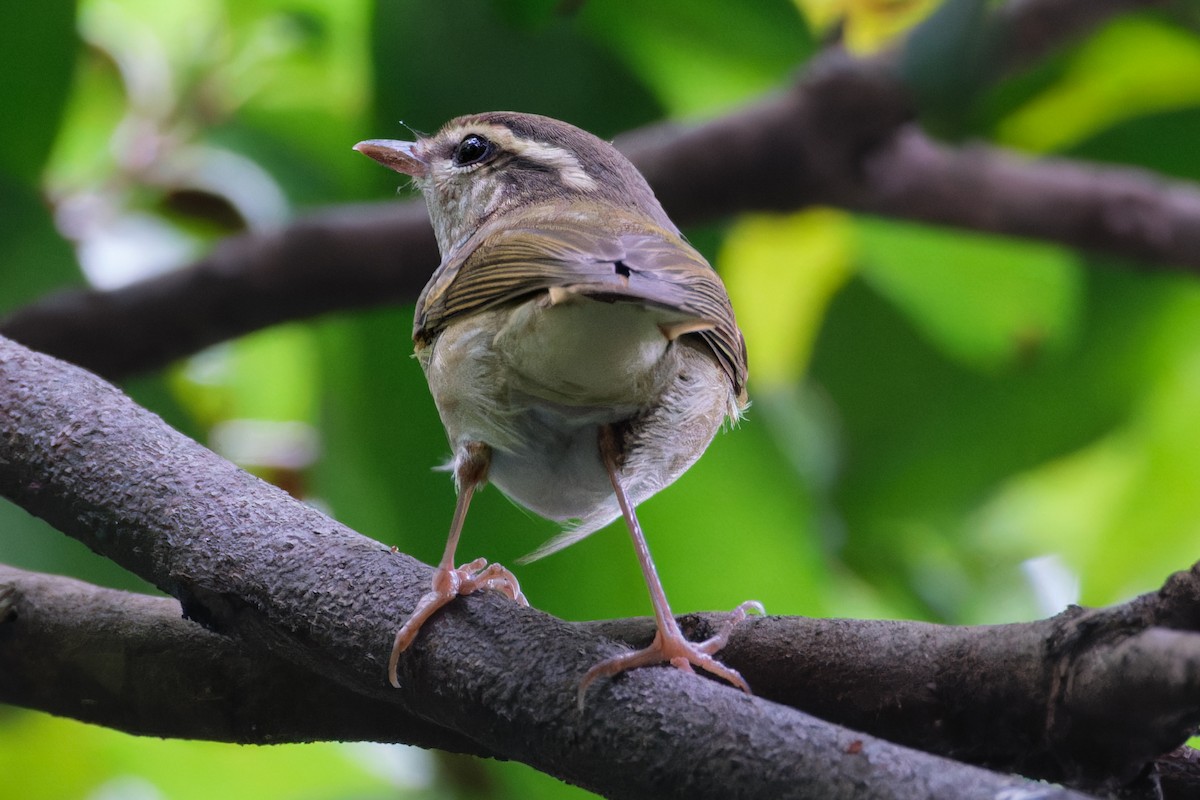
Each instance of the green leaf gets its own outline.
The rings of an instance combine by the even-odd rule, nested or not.
[[[852,282],[833,300],[810,372],[836,410],[843,468],[831,497],[847,533],[840,555],[850,567],[905,612],[954,621],[972,613],[972,590],[1001,569],[984,554],[973,555],[961,545],[948,546],[966,534],[966,521],[1001,481],[1083,448],[1115,429],[1129,414],[1162,352],[1153,342],[1165,339],[1158,321],[1176,289],[1170,281],[1149,281],[1128,271],[1093,268],[1087,273],[1088,310],[1067,347],[1006,371],[981,370],[949,354],[864,278]]]
[[[44,3],[0,2],[0,30],[6,31],[5,44],[0,50],[0,107],[6,109],[5,122],[0,128],[0,172],[33,184],[39,176],[54,142],[69,90],[78,42],[75,33],[75,5],[67,0],[50,0]]]
[[[313,337],[310,330],[301,323],[271,327],[197,355],[175,374],[173,385],[180,400],[196,419],[208,425],[235,419],[312,422],[316,420],[320,378]]]
[[[795,6],[783,0],[761,0],[732,7],[724,0],[663,0],[639,5],[634,13],[629,3],[616,0],[592,0],[581,9],[582,24],[636,73],[673,115],[693,115],[728,106],[775,87],[815,51],[814,41]]]
[[[915,98],[927,125],[931,124],[947,132],[954,132],[960,127],[970,99],[978,93],[990,76],[999,40],[997,32],[989,23],[988,0],[945,0],[931,15],[914,28],[909,35],[900,60],[900,74]]]
[[[451,476],[433,470],[446,461],[450,450],[419,365],[411,357],[411,309],[389,309],[321,323],[317,329],[320,353],[322,457],[313,470],[314,490],[338,520],[365,534],[395,545],[423,560],[435,563],[441,554],[455,501]],[[472,535],[478,520],[474,512],[468,520],[463,548],[472,558],[492,551]]]
[[[752,377],[757,388],[795,383],[803,373],[829,299],[851,274],[855,243],[853,222],[846,213],[824,209],[816,209],[785,216],[744,216],[734,223],[723,244],[716,262],[739,315],[739,323],[753,358]]]
[[[1200,479],[1200,456],[1194,443],[1200,439],[1200,421],[1193,411],[1200,402],[1200,289],[1190,280],[1156,280],[1136,291],[1143,296],[1157,296],[1153,316],[1133,325],[1138,316],[1127,315],[1124,335],[1136,349],[1137,367],[1127,372],[1132,379],[1141,376],[1138,394],[1127,416],[1108,434],[1067,455],[1018,474],[997,489],[971,526],[974,542],[986,553],[1011,560],[1039,553],[1057,554],[1079,576],[1083,603],[1110,604],[1157,586],[1172,571],[1186,567],[1179,554],[1195,550],[1200,499],[1192,489]],[[1090,399],[1098,389],[1085,382],[1076,391]]]
[[[114,562],[100,556],[78,541],[63,535],[39,518],[35,517],[7,500],[0,497],[0,563],[24,569],[55,574],[68,574],[79,579],[114,588],[145,593],[157,593],[156,589],[146,582],[128,572]],[[5,748],[0,741],[0,751]]]
[[[72,249],[56,230],[47,207],[33,187],[13,182],[0,175],[0,206],[3,210],[3,221],[0,225],[0,264],[5,265],[0,271],[0,312],[12,310],[50,291],[67,285],[83,283]]]
[[[865,218],[858,220],[863,276],[875,289],[892,300],[933,343],[951,357],[978,369],[992,371],[1019,364],[1046,351],[1061,351],[1075,339],[1082,300],[1082,278],[1074,255],[1064,248],[1008,238]]]
[[[1118,17],[1075,50],[1060,80],[1000,123],[995,131],[1000,143],[1037,152],[1062,150],[1122,121],[1153,112],[1200,105],[1200,40],[1194,34],[1149,14]]]
[[[558,15],[534,27],[503,13],[487,0],[448,0],[436,3],[399,0],[376,4],[373,23],[372,58],[375,74],[376,136],[389,136],[399,128],[398,119],[428,132],[459,114],[496,110],[512,110],[542,114],[563,119],[605,138],[660,116],[660,105],[624,64],[595,42],[571,15]]]
[[[331,743],[250,747],[228,744],[140,737],[43,714],[20,712],[0,720],[0,770],[5,776],[7,792],[29,800],[57,800],[66,797],[154,797],[166,800],[196,800],[217,796],[231,800],[263,800],[302,797],[314,800],[353,797],[396,797],[407,788],[410,793],[428,783],[428,765],[417,764],[402,773],[391,765],[392,780],[384,776],[390,748],[379,746],[368,756],[356,754],[360,746]],[[69,740],[72,757],[64,759],[62,747]]]
[[[1200,148],[1196,147],[1197,135],[1200,130],[1200,106],[1150,114],[1121,122],[1081,142],[1070,150],[1069,155],[1081,158],[1118,164],[1137,165],[1168,175],[1196,181],[1200,180]]]
[[[637,509],[674,611],[727,610],[748,599],[760,600],[772,614],[822,614],[833,606],[818,523],[819,509],[816,494],[772,440],[776,431],[752,405],[749,419],[738,426],[719,434],[705,455],[679,480]],[[614,530],[624,541],[624,564],[616,564],[616,570],[635,573],[636,563],[625,530]],[[645,588],[639,591],[640,616],[650,612]],[[624,528],[619,520],[613,528]]]

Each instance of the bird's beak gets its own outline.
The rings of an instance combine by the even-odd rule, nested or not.
[[[364,154],[394,171],[418,178],[424,178],[428,172],[428,163],[414,152],[418,143],[396,140],[376,139],[363,141],[356,144],[353,149]]]

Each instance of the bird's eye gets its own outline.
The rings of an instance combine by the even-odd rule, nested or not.
[[[455,166],[467,166],[481,162],[492,154],[494,146],[488,139],[476,134],[469,134],[462,139],[455,150],[452,158]]]

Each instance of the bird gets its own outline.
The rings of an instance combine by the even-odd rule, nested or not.
[[[737,671],[715,659],[735,626],[751,613],[764,614],[761,604],[749,600],[732,611],[715,636],[703,642],[689,642],[674,619],[635,511],[637,505],[678,479],[703,453],[720,429],[739,420],[747,406],[747,350],[728,295],[717,273],[669,219],[644,177],[613,145],[569,123],[534,114],[500,111],[452,118],[435,135],[417,135],[415,141],[376,139],[359,142],[354,149],[412,180],[424,197],[442,259],[416,301],[413,344],[449,441],[457,500],[443,557],[424,596],[396,634],[388,666],[388,681],[398,688],[397,662],[431,615],[458,596],[491,589],[527,606],[515,574],[482,558],[455,567],[456,551],[472,495],[489,482],[517,504],[565,526],[563,531],[522,561],[548,556],[623,516],[650,595],[657,631],[649,647],[617,654],[590,667],[577,688],[580,707],[592,682],[638,667],[667,663],[686,671],[704,670],[749,693],[751,688]]]

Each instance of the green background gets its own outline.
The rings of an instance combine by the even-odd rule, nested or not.
[[[774,614],[926,619],[960,624],[1026,620],[1052,614],[1069,602],[1107,605],[1153,589],[1200,551],[1200,284],[1063,247],[818,209],[778,216],[754,215],[687,232],[725,276],[749,344],[753,406],[741,427],[719,436],[697,467],[642,508],[642,520],[675,610],[723,609],[757,598]],[[9,109],[0,133],[0,311],[10,310],[59,286],[119,283],[185,264],[231,232],[268,228],[325,205],[395,197],[397,177],[349,150],[358,139],[407,136],[400,122],[428,132],[458,113],[509,108],[561,117],[605,137],[658,120],[703,121],[789,83],[830,33],[799,1],[666,0],[630,11],[628,2],[535,0],[198,0],[168,4],[145,0],[0,4],[0,106]],[[311,463],[247,466],[316,502],[356,529],[431,562],[439,558],[453,503],[443,434],[410,347],[411,306],[294,322],[223,345],[123,387],[190,435],[208,443],[230,420],[264,424],[317,445]],[[1172,179],[1200,180],[1200,39],[1195,8],[1126,16],[1020,72],[992,80],[978,1],[952,0],[918,29],[903,65],[927,128],[952,141],[982,140],[1014,149],[1150,168]],[[14,708],[0,707],[0,774],[7,791],[18,798],[167,798],[572,797],[586,794],[526,768],[394,747],[332,744],[256,747],[142,739]],[[569,620],[648,614],[648,603],[626,536],[616,525],[559,554],[517,570],[532,604]],[[0,561],[126,588],[148,588],[16,508],[0,502]],[[476,498],[459,553],[512,563],[557,530],[488,490]]]

